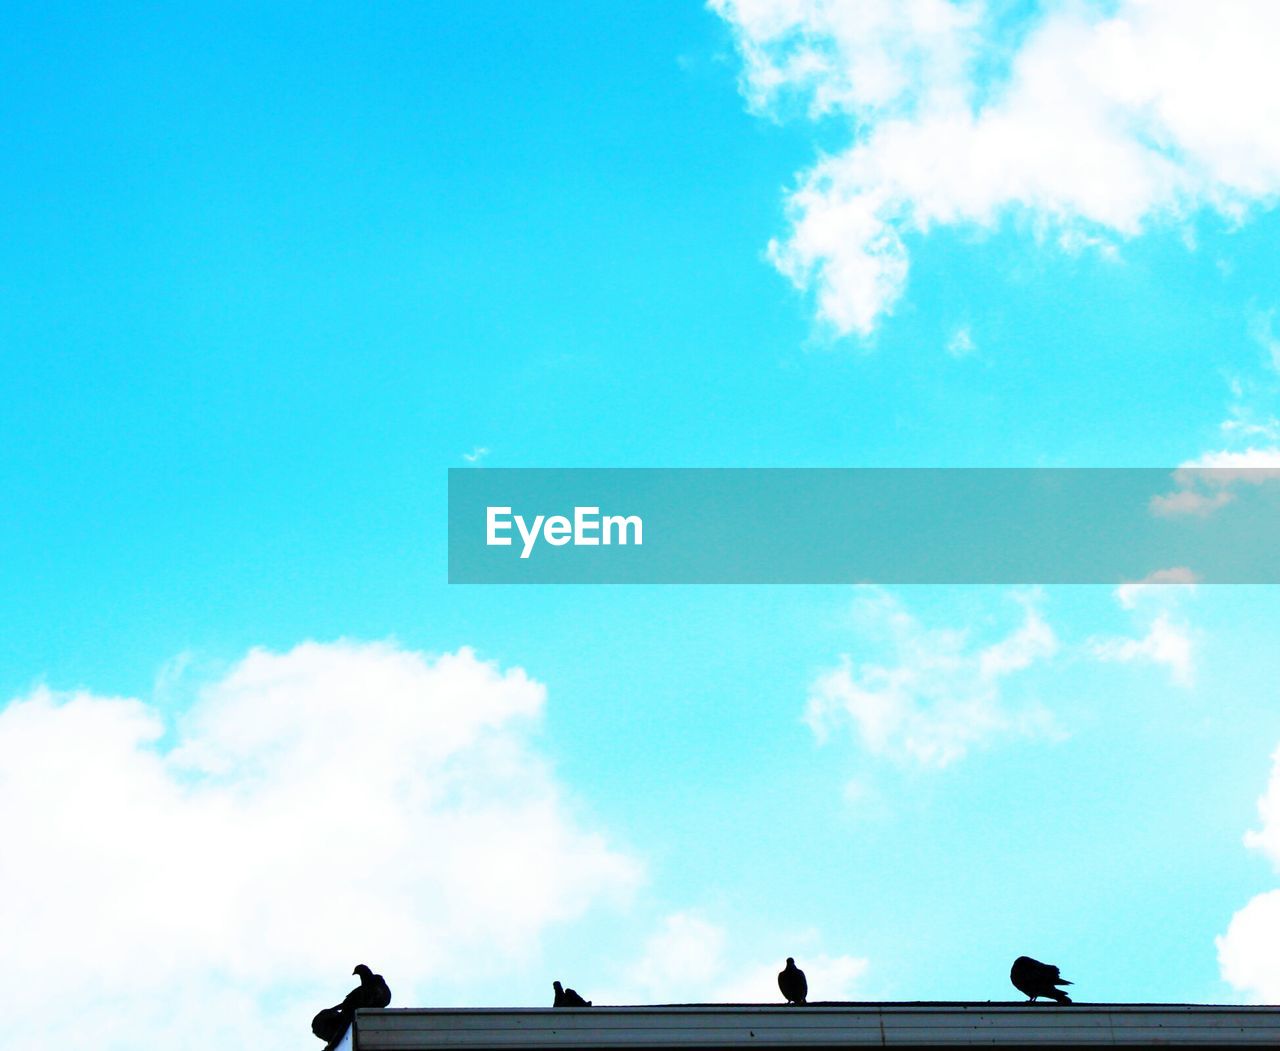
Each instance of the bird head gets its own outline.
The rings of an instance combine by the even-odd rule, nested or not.
[[[557,993],[562,993],[563,991],[562,983],[558,980],[553,982],[553,987]]]
[[[794,959],[790,957],[786,958],[786,963],[788,967],[795,967]]]
[[[362,979],[366,977],[372,978],[371,969],[365,964],[358,964],[353,970],[352,975],[359,975]]]

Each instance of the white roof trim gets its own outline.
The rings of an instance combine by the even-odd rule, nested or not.
[[[1157,1004],[976,1003],[813,1004],[795,1007],[776,1005],[687,1005],[566,1009],[393,1009],[358,1012],[356,1051],[432,1051],[443,1048],[823,1047],[1056,1045],[1061,1046],[1160,1045],[1280,1046],[1280,1008]]]

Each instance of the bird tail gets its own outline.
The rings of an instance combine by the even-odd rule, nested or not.
[[[1060,1004],[1068,1004],[1072,1003],[1071,998],[1063,991],[1059,990],[1055,990],[1045,995],[1050,995]]]

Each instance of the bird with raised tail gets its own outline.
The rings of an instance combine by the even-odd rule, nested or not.
[[[592,1003],[586,1000],[572,988],[565,989],[559,980],[553,982],[554,994],[555,992],[553,1006],[557,1008],[564,1007],[591,1007]]]
[[[1068,1004],[1072,1002],[1069,996],[1056,986],[1074,984],[1068,980],[1061,978],[1059,967],[1038,961],[1030,957],[1020,956],[1015,960],[1010,973],[1010,980],[1017,989],[1027,995],[1032,1003],[1041,996],[1053,999],[1060,1004]]]
[[[360,977],[360,985],[350,991],[340,1005],[320,1010],[312,1020],[312,1031],[315,1036],[326,1041],[326,1051],[336,1048],[352,1023],[356,1009],[364,1008],[383,1008],[389,1005],[391,998],[389,987],[382,976],[374,973],[366,964],[358,964],[351,973]]]
[[[796,966],[793,958],[787,957],[786,966],[778,975],[778,984],[781,992],[789,1004],[805,1004],[807,995],[807,982],[804,972]]]

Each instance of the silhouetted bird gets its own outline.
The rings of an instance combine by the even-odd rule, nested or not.
[[[1056,1000],[1059,1004],[1068,1004],[1072,1002],[1069,996],[1056,986],[1074,984],[1060,976],[1060,971],[1057,966],[1046,964],[1025,956],[1021,956],[1015,960],[1010,973],[1010,980],[1017,989],[1025,994],[1033,1001],[1042,996]]]
[[[793,958],[788,957],[786,961],[786,967],[778,974],[778,985],[784,997],[788,1003],[805,1004],[807,995],[807,982],[803,971],[796,966]]]
[[[335,1047],[340,1041],[350,1024],[351,1020],[351,1013],[345,1010],[341,1005],[323,1009],[314,1016],[312,1023],[312,1031],[315,1036],[325,1041],[327,1048]]]
[[[585,1000],[572,988],[567,989],[563,988],[559,980],[552,982],[555,993],[553,1006],[557,1008],[564,1007],[590,1007],[593,1003]]]
[[[386,1008],[392,999],[388,985],[380,974],[374,974],[366,964],[358,964],[351,973],[360,976],[361,985],[350,992],[344,1001],[344,1005],[350,1005],[354,1008]]]
[[[389,987],[381,975],[374,974],[367,965],[360,964],[351,972],[361,978],[360,985],[348,993],[341,1004],[321,1010],[313,1017],[312,1028],[313,1034],[326,1042],[326,1051],[330,1051],[338,1045],[354,1019],[355,1011],[360,1008],[381,1008],[389,1005],[391,998]]]

